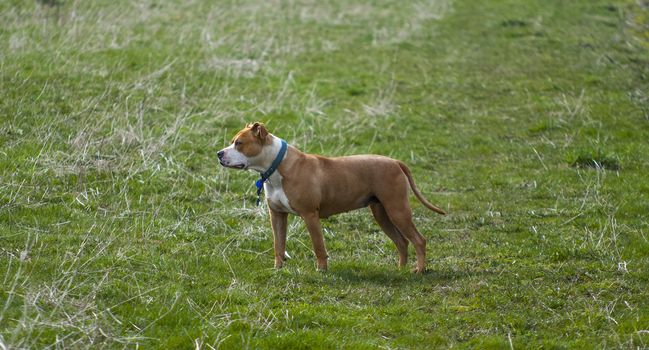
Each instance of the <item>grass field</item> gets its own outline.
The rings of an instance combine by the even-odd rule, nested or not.
[[[29,348],[223,348],[348,349],[449,348],[512,349],[541,348],[601,348],[646,349],[649,345],[649,4],[646,0],[524,0],[330,1],[298,0],[242,1],[2,0],[0,10],[0,349]],[[442,218],[412,200],[416,224],[428,240],[428,273],[418,276],[396,266],[397,251],[365,209],[323,221],[330,258],[328,273],[316,273],[309,237],[300,218],[291,218],[287,248],[292,258],[282,270],[273,270],[272,236],[267,211],[255,205],[255,174],[221,169],[215,155],[246,122],[263,120],[272,132],[306,152],[333,155],[376,153],[398,158],[408,163],[423,194],[450,214]]]

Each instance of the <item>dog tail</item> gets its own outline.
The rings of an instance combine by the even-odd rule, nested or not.
[[[411,173],[408,167],[402,162],[398,160],[398,163],[403,172],[406,176],[409,182],[411,188],[413,192],[419,201],[425,206],[429,209],[442,215],[446,215],[446,212],[427,201],[419,191],[415,183]]]

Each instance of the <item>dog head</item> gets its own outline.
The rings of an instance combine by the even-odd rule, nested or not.
[[[246,169],[255,163],[255,159],[261,155],[263,147],[272,143],[270,135],[263,123],[256,122],[248,124],[233,137],[232,142],[229,146],[217,152],[217,154],[220,164],[225,167],[236,169]]]

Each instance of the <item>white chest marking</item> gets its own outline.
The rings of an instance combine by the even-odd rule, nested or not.
[[[295,211],[291,207],[282,186],[282,179],[281,175],[277,172],[275,172],[264,185],[264,189],[269,203],[270,208],[276,211],[282,212],[286,212],[295,214]]]

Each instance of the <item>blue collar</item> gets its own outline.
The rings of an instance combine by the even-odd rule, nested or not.
[[[265,172],[261,174],[261,179],[257,180],[255,184],[257,188],[257,205],[261,204],[260,203],[260,199],[261,193],[263,189],[263,183],[267,181],[277,169],[284,158],[288,147],[286,140],[281,139],[281,147],[279,152],[271,165]]]

